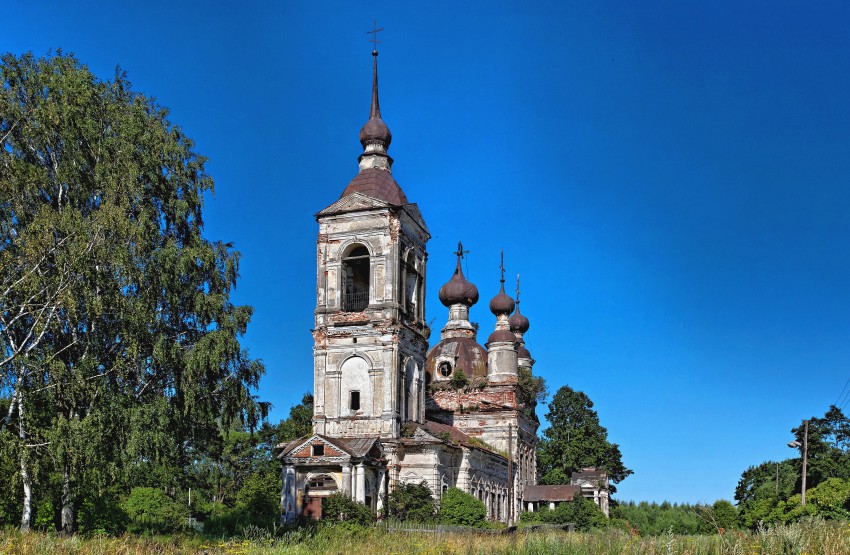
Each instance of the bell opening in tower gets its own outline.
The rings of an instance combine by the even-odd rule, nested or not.
[[[343,260],[343,297],[342,302],[343,310],[349,312],[356,312],[363,311],[369,304],[370,272],[370,255],[365,246],[355,246]]]

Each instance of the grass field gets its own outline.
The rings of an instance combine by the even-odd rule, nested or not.
[[[850,523],[814,520],[803,523],[762,529],[752,533],[733,531],[711,536],[682,536],[671,534],[654,537],[639,537],[617,530],[607,530],[588,533],[568,533],[559,531],[521,532],[514,534],[439,533],[435,532],[387,532],[376,528],[326,527],[311,531],[297,530],[274,536],[262,530],[248,531],[242,539],[215,540],[196,535],[161,536],[149,537],[127,535],[119,537],[63,537],[38,532],[23,534],[11,528],[0,533],[0,555],[22,554],[137,555],[168,554],[249,555],[338,553],[347,555],[432,554],[554,554],[587,555],[630,554],[651,555],[778,554],[841,555],[850,554]]]

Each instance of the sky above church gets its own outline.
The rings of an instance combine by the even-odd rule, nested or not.
[[[522,273],[522,309],[532,324],[526,341],[552,394],[566,384],[588,394],[633,475],[619,485],[617,499],[692,502],[731,499],[742,470],[766,460],[790,457],[791,428],[837,402],[850,375],[850,216],[850,4],[843,2],[438,2],[182,2],[73,2],[13,0],[4,3],[0,51],[44,55],[52,48],[74,53],[104,80],[120,65],[136,89],[158,99],[206,157],[217,190],[205,205],[206,237],[233,242],[242,255],[236,301],[256,309],[244,345],[268,368],[258,394],[275,405],[270,419],[277,421],[312,388],[312,328],[315,303],[315,213],[334,202],[357,171],[358,131],[368,117],[372,59],[366,31],[379,21],[381,110],[392,133],[393,174],[411,202],[417,202],[430,229],[426,315],[437,337],[448,316],[436,291],[452,274],[458,240],[470,251],[463,268],[483,298],[470,312],[484,341],[496,321],[485,305],[498,292],[499,252],[504,249],[509,284]]]

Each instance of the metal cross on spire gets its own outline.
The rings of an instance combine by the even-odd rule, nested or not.
[[[462,242],[458,241],[458,250],[452,254],[457,254],[459,260],[464,257],[464,255],[470,252],[469,250],[463,250],[462,246]]]
[[[516,287],[516,301],[517,305],[519,304],[520,300],[520,274],[517,274]]]
[[[504,266],[504,250],[500,251],[500,268],[501,276],[500,280],[503,285],[505,281],[504,276],[505,269]]]
[[[373,43],[373,54],[377,54],[377,44],[382,43],[377,38],[377,33],[384,30],[384,28],[377,28],[377,22],[378,21],[374,20],[374,25],[373,30],[367,31],[367,35],[370,34],[374,36],[368,41]]]

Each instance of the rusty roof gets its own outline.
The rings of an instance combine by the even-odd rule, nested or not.
[[[367,456],[369,452],[380,440],[374,437],[348,438],[336,438],[318,434],[312,434],[298,439],[291,442],[278,444],[277,446],[281,451],[277,458],[282,458],[297,448],[318,438],[336,447],[350,456],[357,458]]]
[[[433,379],[436,375],[438,358],[447,357],[453,362],[453,372],[457,369],[462,369],[468,378],[478,377],[487,378],[487,351],[472,338],[462,337],[449,337],[443,339],[428,351],[426,358],[426,371]]]
[[[452,442],[468,448],[474,448],[493,453],[504,459],[505,457],[489,448],[485,447],[483,442],[477,441],[457,428],[449,425],[429,420],[426,420],[424,424],[417,424],[415,425],[429,434],[442,440],[446,435],[450,438]]]
[[[385,201],[393,205],[398,206],[407,205],[409,203],[404,193],[391,174],[388,170],[377,168],[367,168],[358,173],[347,186],[340,197],[343,198],[353,193],[358,192],[370,197]]]
[[[365,457],[369,452],[378,442],[378,438],[372,437],[365,437],[363,438],[334,438],[334,441],[342,446],[345,451],[355,457]]]
[[[523,502],[532,502],[547,501],[552,502],[569,501],[573,499],[575,494],[580,491],[580,487],[573,485],[527,485],[523,492]]]

